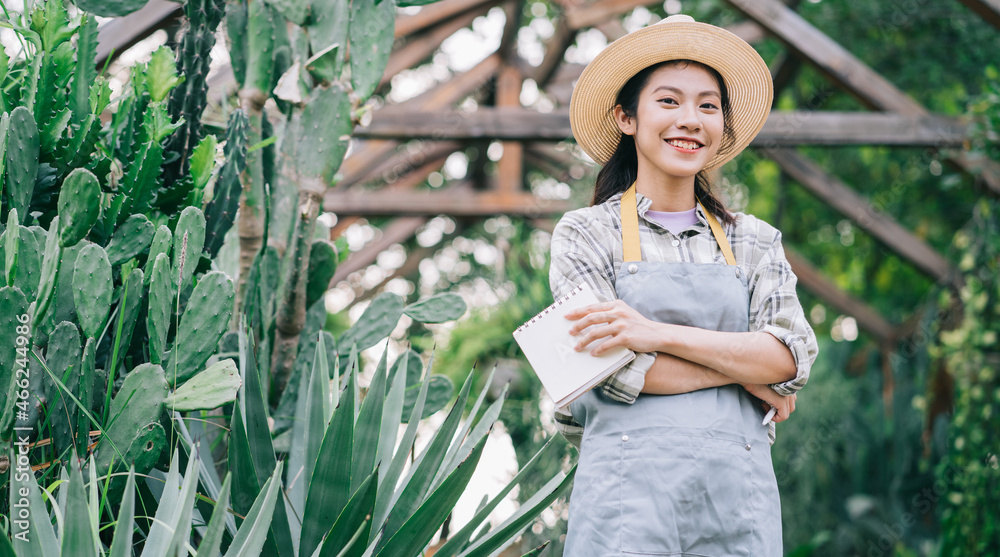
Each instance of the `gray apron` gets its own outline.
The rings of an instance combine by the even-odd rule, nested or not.
[[[630,405],[607,399],[598,387],[588,392],[569,405],[574,419],[585,427],[571,500],[565,557],[596,557],[630,555],[661,555],[781,557],[782,552],[780,503],[761,404],[737,384],[676,395],[641,395]],[[748,332],[749,303],[747,279],[735,264],[728,242],[715,218],[706,211],[717,240],[731,264],[643,262],[640,257],[634,184],[622,199],[624,259],[615,279],[617,297],[651,320],[729,332]]]

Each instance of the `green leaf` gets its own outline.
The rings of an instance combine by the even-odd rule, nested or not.
[[[340,514],[323,543],[320,557],[337,555],[352,556],[360,556],[366,548],[359,544],[352,545],[344,552],[340,548],[346,548],[357,534],[359,527],[363,529],[359,539],[367,539],[370,532],[371,523],[370,518],[373,510],[378,484],[378,467],[361,482],[351,499]]]
[[[369,475],[376,465],[376,461],[382,424],[382,416],[385,400],[387,377],[387,356],[388,350],[386,348],[371,381],[357,420],[354,442],[351,491],[358,489],[362,480]]]
[[[462,297],[453,293],[441,293],[419,301],[406,307],[404,313],[415,320],[424,323],[439,323],[458,319],[466,312],[467,306]]]
[[[166,397],[164,404],[165,408],[179,412],[185,412],[199,410],[210,410],[219,407],[236,399],[238,391],[242,383],[235,362],[228,358],[214,364],[190,379]]]
[[[83,557],[97,555],[94,535],[97,525],[91,524],[87,498],[83,485],[83,479],[78,459],[72,458],[70,477],[62,534],[61,546],[63,555],[71,555]]]
[[[337,352],[342,356],[347,355],[352,346],[356,344],[358,351],[362,351],[373,346],[383,339],[387,338],[398,323],[404,309],[404,302],[400,296],[390,293],[382,293],[373,300],[356,323],[338,339]]]
[[[164,45],[153,52],[146,71],[147,88],[151,101],[158,103],[164,101],[171,90],[176,86],[184,81],[184,76],[178,76],[173,51]]]
[[[113,540],[108,557],[132,557],[132,542],[134,526],[135,472],[135,466],[130,466],[129,473],[124,492],[119,508],[119,512],[115,526]]]
[[[402,526],[425,500],[446,453],[454,438],[470,392],[472,380],[472,373],[467,378],[459,396],[451,411],[422,454],[418,457],[411,470],[410,477],[404,480],[402,490],[398,498],[393,504],[384,529],[383,540],[391,539]]]
[[[568,474],[559,473],[555,476],[518,509],[512,516],[486,536],[473,543],[468,549],[461,553],[459,557],[487,557],[523,530],[570,485],[576,469],[575,464]]]
[[[221,488],[220,493],[215,503],[215,507],[202,539],[197,550],[199,556],[208,556],[213,557],[219,553],[225,529],[228,502],[231,486],[232,474],[230,471],[226,476]]]
[[[18,222],[16,209],[12,208],[8,214],[7,226],[3,234],[4,241],[5,261],[5,280],[6,286],[13,287],[16,277],[20,226]]]
[[[237,533],[227,552],[225,557],[240,557],[252,555],[259,555],[265,543],[280,491],[283,461],[278,461],[271,476],[262,487],[260,496],[258,496]]]
[[[454,393],[454,386],[450,378],[444,375],[435,374],[430,377],[430,383],[424,408],[418,419],[424,419],[444,408],[451,399]],[[406,389],[403,410],[403,415],[410,416],[419,392],[419,386],[415,385]]]
[[[384,545],[382,549],[376,553],[377,557],[410,557],[419,553],[429,541],[448,515],[452,513],[454,506],[464,491],[473,474],[481,456],[487,438],[484,437],[465,461],[441,484]]]
[[[192,176],[195,189],[203,189],[207,184],[210,178],[215,165],[215,159],[217,144],[216,136],[210,135],[206,135],[199,143],[193,152],[190,159],[190,172]]]
[[[16,522],[12,527],[12,544],[16,554],[20,557],[60,557],[60,545],[52,526],[46,506],[42,499],[39,486],[32,471],[25,474],[13,474],[9,490],[10,498],[10,508],[24,509],[27,516],[23,518],[28,522],[27,528],[21,528]],[[16,453],[17,445],[12,445],[11,462],[16,462]],[[21,489],[27,489],[28,493],[26,497],[21,496]]]
[[[340,398],[340,405],[336,408],[323,440],[313,474],[308,487],[300,547],[300,555],[312,555],[345,507],[350,498],[351,474],[351,459],[347,457],[353,449],[355,420],[354,397],[351,392],[357,389],[353,374],[346,387],[349,392]]]

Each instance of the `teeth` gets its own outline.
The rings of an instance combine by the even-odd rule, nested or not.
[[[700,147],[698,143],[691,141],[677,139],[668,140],[669,144],[685,149],[696,149]]]

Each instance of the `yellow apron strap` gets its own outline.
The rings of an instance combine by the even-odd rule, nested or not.
[[[623,262],[641,261],[641,255],[638,225],[638,219],[635,182],[622,195],[620,209],[621,213],[623,248]],[[719,222],[713,214],[706,209],[699,201],[706,216],[713,234],[721,249],[726,260],[729,265],[736,265],[736,261],[728,241]]]
[[[736,261],[728,241],[724,233],[720,224],[713,213],[707,210],[699,201],[709,223],[711,229],[721,249],[726,260],[729,265],[736,265]]]
[[[637,203],[636,199],[635,182],[626,191],[621,199],[621,214],[623,246],[623,261],[628,262],[641,261],[641,256],[638,224]]]

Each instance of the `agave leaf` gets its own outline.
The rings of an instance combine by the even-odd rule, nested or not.
[[[544,508],[548,507],[571,483],[576,469],[576,465],[566,474],[560,473],[555,476],[540,489],[509,518],[486,536],[473,543],[470,547],[460,554],[460,557],[487,557],[528,526]]]
[[[540,546],[530,551],[521,557],[538,557],[541,553],[550,543],[548,540]]]
[[[216,501],[214,510],[210,519],[198,548],[198,556],[214,557],[219,554],[228,513],[228,505],[232,476],[230,471],[226,476]]]
[[[166,555],[166,551],[173,534],[172,529],[178,508],[179,499],[178,495],[181,489],[181,475],[179,469],[179,454],[175,450],[172,455],[165,482],[155,514],[155,519],[146,539],[141,557],[161,557]]]
[[[395,491],[396,484],[405,465],[413,444],[419,422],[417,418],[423,410],[424,404],[426,400],[428,387],[430,382],[428,377],[423,383],[408,424],[398,449],[394,455],[384,480],[379,483],[384,487],[378,491],[375,509],[373,516],[373,532],[378,532],[380,536],[382,532],[381,527],[390,510]],[[428,365],[428,370],[432,367]]]
[[[296,416],[289,459],[289,480],[288,492],[290,503],[300,517],[305,506],[305,499],[308,485],[316,463],[330,416],[329,387],[329,375],[322,332],[318,332],[318,347],[315,352],[314,363],[311,368],[302,368],[303,378],[300,382],[303,387],[299,389]],[[301,534],[301,523],[297,532],[293,532],[293,540]]]
[[[544,461],[543,456],[548,457],[546,453],[553,444],[555,437],[551,437],[543,446],[521,469],[510,482],[487,503],[484,496],[484,505],[481,505],[472,518],[462,529],[454,533],[445,544],[441,546],[435,554],[436,557],[454,557],[469,541],[476,528],[485,521],[493,511],[504,499],[536,466],[540,462]]]
[[[398,434],[399,426],[402,420],[403,408],[409,359],[405,357],[401,359],[403,364],[393,372],[390,372],[391,384],[384,403],[380,436],[376,461],[380,463],[387,463],[391,461]],[[379,485],[381,486],[384,478],[379,476]],[[383,468],[387,469],[388,465]]]
[[[322,545],[321,557],[335,555],[350,556],[360,556],[364,551],[364,546],[350,543],[354,538],[367,539],[371,525],[370,517],[374,507],[378,483],[378,469],[376,468],[360,485],[338,518]],[[360,537],[358,531],[360,527]]]
[[[355,424],[354,397],[349,394],[342,397],[340,405],[336,408],[323,440],[313,474],[308,486],[300,548],[300,554],[311,555],[343,510],[350,498],[351,472],[351,459],[346,457],[352,451]],[[345,389],[356,390],[356,383],[352,374]]]
[[[485,399],[495,371],[495,366],[484,383],[484,387],[479,394],[469,415],[457,437],[457,441],[452,444],[444,458],[441,467],[432,484],[432,490],[463,460],[467,454],[458,455],[459,450],[465,445],[473,446],[478,442],[478,438],[472,439],[467,439],[467,435],[474,422],[480,408]],[[489,411],[478,424],[484,431],[488,431],[499,414],[499,409],[496,416],[489,418]],[[503,395],[497,399],[502,401]]]
[[[469,434],[465,441],[460,443],[460,447],[451,458],[452,460],[447,460],[443,463],[444,475],[449,474],[453,468],[467,456],[471,451],[473,446],[478,442],[479,438],[488,434],[494,422],[498,419],[506,397],[508,388],[506,385],[499,397],[487,408],[482,417]],[[459,447],[459,443],[457,443],[452,448]],[[470,417],[475,415],[471,413]],[[488,389],[484,388],[484,392]]]
[[[65,520],[62,533],[62,555],[97,556],[87,497],[83,485],[83,478],[78,459],[71,458],[71,473],[67,491],[66,510],[64,514]]]
[[[459,396],[451,411],[426,448],[414,464],[409,478],[404,481],[404,485],[387,519],[385,526],[384,540],[392,539],[403,525],[426,499],[435,476],[441,465],[447,450],[452,443],[471,388],[472,373],[467,378]]]
[[[441,484],[388,540],[377,553],[377,557],[409,557],[420,553],[446,518],[453,510],[455,504],[463,493],[477,466],[487,439],[485,436],[475,448],[469,458],[457,467],[455,471]]]
[[[388,349],[386,348],[376,370],[361,408],[356,425],[354,441],[351,492],[355,491],[376,465],[379,442],[379,437],[382,425],[382,416],[385,399]]]
[[[283,462],[279,461],[275,467],[274,472],[261,489],[261,494],[256,499],[227,552],[226,557],[240,557],[260,554],[270,530],[268,526],[271,522],[280,490]]]
[[[124,492],[119,508],[119,512],[115,527],[113,540],[108,557],[131,557],[134,519],[134,504],[136,483],[134,466],[130,466],[129,473]]]

